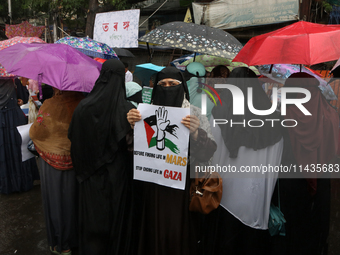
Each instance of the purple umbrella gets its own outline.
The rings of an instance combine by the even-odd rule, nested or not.
[[[9,73],[33,79],[39,82],[41,92],[41,83],[45,83],[54,87],[60,90],[72,91],[89,92],[91,91],[100,72],[102,64],[94,60],[70,46],[62,44],[37,44],[33,43],[29,44],[18,43],[0,51],[0,62],[6,69]]]

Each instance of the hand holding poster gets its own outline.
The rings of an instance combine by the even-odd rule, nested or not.
[[[188,160],[189,129],[181,123],[182,118],[190,114],[190,108],[163,107],[154,105],[143,104],[139,104],[138,109],[142,116],[142,120],[135,123],[134,132],[134,179],[143,181],[156,183],[161,185],[184,190],[186,179],[186,172]]]

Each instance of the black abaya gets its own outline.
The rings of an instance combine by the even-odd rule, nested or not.
[[[141,233],[139,241],[138,255],[146,255],[171,254],[182,255],[199,254],[200,240],[200,227],[202,215],[189,211],[189,186],[190,178],[187,178],[187,183],[185,191],[150,183],[144,183],[144,192],[147,196],[144,200],[144,208],[143,206]]]
[[[194,165],[198,163],[206,164],[212,156],[216,149],[216,144],[212,139],[209,123],[206,117],[201,115],[199,108],[192,106],[190,115],[194,115],[200,120],[200,126],[197,141],[191,139],[190,144],[191,148],[189,158],[189,163],[187,170],[185,190],[181,190],[163,186],[152,183],[144,183],[143,209],[142,216],[142,223],[139,240],[138,255],[197,255],[201,254],[201,224],[203,215],[198,213],[189,211],[190,195],[189,196],[190,178],[190,164]],[[168,106],[178,106],[179,102],[182,107],[190,107],[188,91],[184,78],[180,71],[173,67],[166,67],[156,75],[155,84],[164,79],[176,79],[182,83],[176,86],[161,88],[160,84],[155,86],[153,92],[153,103]]]
[[[80,249],[80,255],[136,255],[134,248],[138,245],[134,240],[134,231],[138,232],[132,215],[139,210],[133,208],[134,200],[132,193],[132,153],[128,152],[126,137],[127,137],[131,128],[126,118],[126,113],[134,106],[126,100],[124,77],[125,77],[124,66],[120,60],[112,59],[104,63],[99,77],[92,91],[85,99],[80,102],[75,111],[69,129],[69,137],[71,141],[71,155],[73,164],[77,174],[79,185],[80,205],[79,203]]]
[[[86,180],[80,183],[80,222],[84,223],[80,225],[80,231],[81,235],[80,242],[80,254],[84,255],[119,254],[131,255],[136,254],[134,248],[136,244],[134,240],[134,227],[132,195],[132,173],[131,158],[124,145],[126,139],[123,139],[119,145],[121,149],[115,153],[115,157],[111,162],[104,165],[94,174]]]

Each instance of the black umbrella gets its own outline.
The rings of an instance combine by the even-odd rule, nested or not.
[[[113,49],[119,57],[135,57],[129,50],[120,48],[113,48]]]
[[[212,28],[204,25],[200,25],[192,23],[178,22],[171,22],[158,27],[140,38],[139,41],[164,45],[195,52],[227,58],[233,59],[241,49],[242,45],[234,36],[220,29]]]

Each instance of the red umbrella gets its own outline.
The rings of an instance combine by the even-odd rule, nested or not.
[[[340,58],[340,25],[324,25],[301,21],[300,21],[269,33],[254,37],[244,46],[233,60],[233,62],[242,62],[248,64],[249,66],[271,64],[301,64],[310,65],[335,60]]]
[[[103,63],[108,59],[104,59],[97,57],[93,59],[97,61],[98,62]]]

